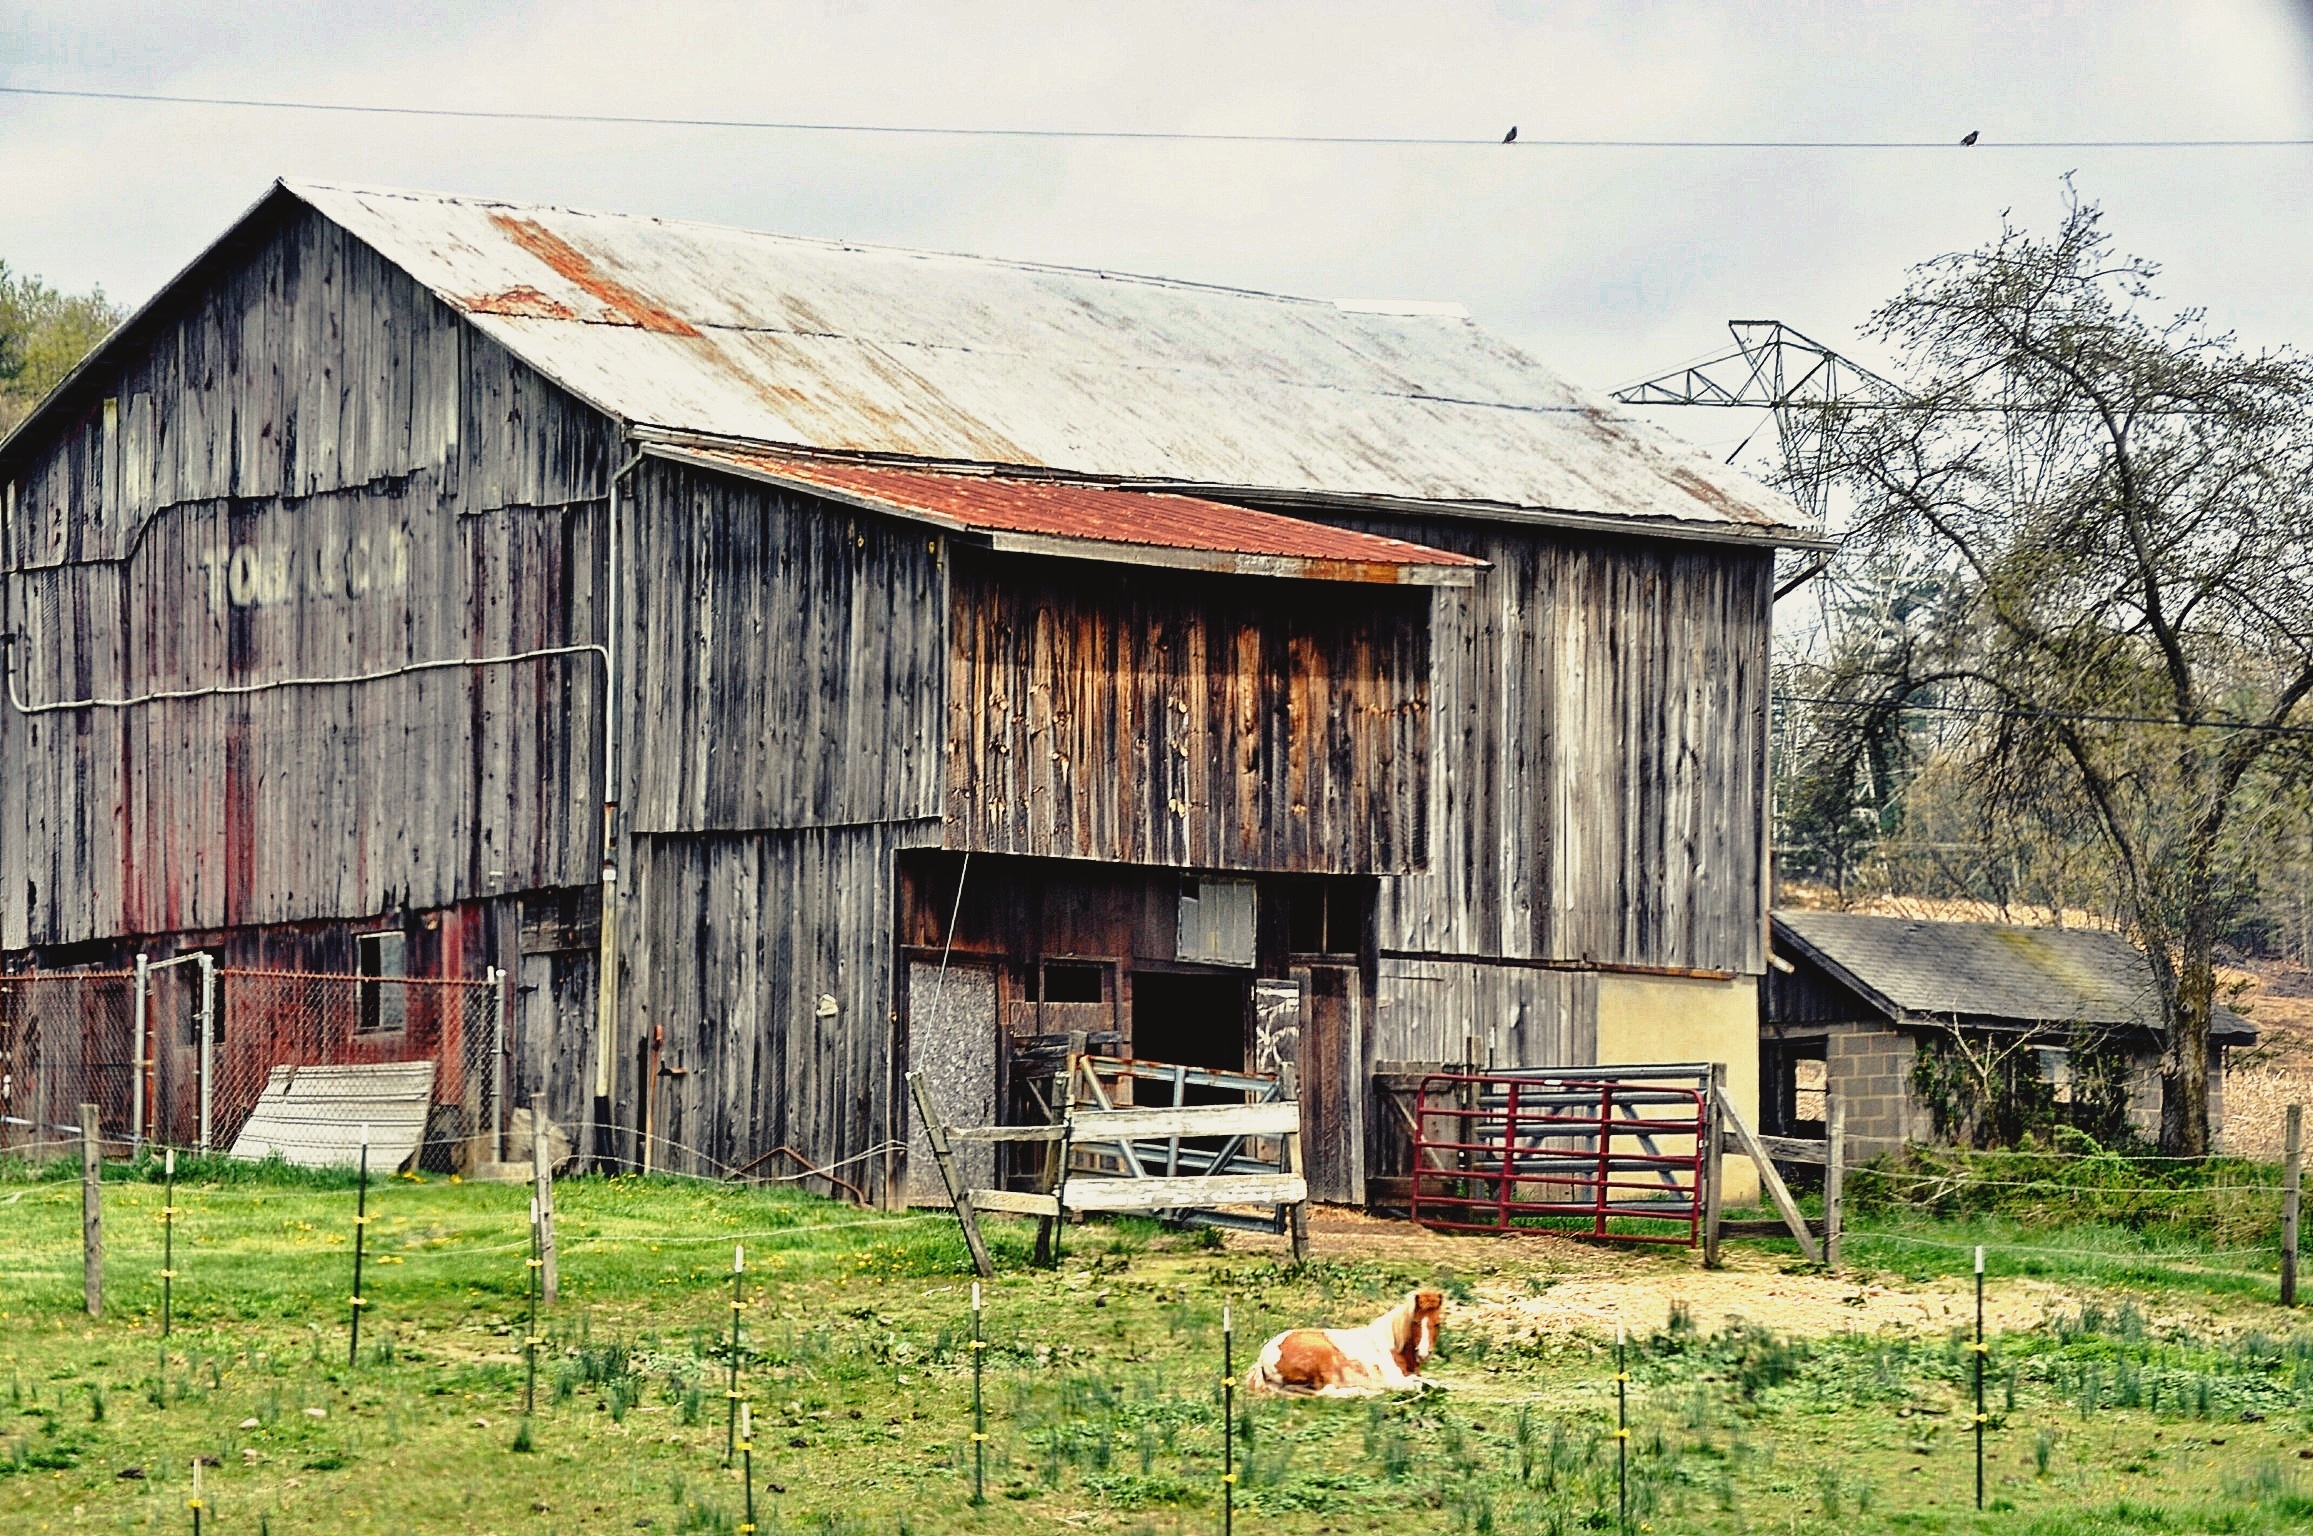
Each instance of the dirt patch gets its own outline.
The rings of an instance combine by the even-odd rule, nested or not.
[[[1724,1269],[1629,1275],[1584,1275],[1550,1282],[1541,1289],[1490,1280],[1477,1286],[1475,1299],[1456,1308],[1450,1325],[1481,1331],[1495,1339],[1611,1334],[1619,1323],[1638,1335],[1667,1327],[1674,1308],[1683,1306],[1698,1332],[1718,1332],[1737,1320],[1781,1333],[1812,1337],[1845,1333],[1942,1336],[1973,1321],[1972,1289],[1964,1282],[1893,1285],[1745,1266]],[[2001,1280],[1987,1292],[1987,1323],[1996,1333],[2032,1328],[2075,1302],[2065,1289],[2039,1281]]]

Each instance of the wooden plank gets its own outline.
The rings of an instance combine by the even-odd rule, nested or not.
[[[1238,1204],[1275,1205],[1297,1204],[1307,1199],[1307,1184],[1298,1174],[1231,1175],[1206,1178],[1070,1178],[1061,1197],[1068,1210],[1103,1211],[1180,1208],[1189,1209]]]
[[[1060,1204],[1052,1195],[1023,1191],[984,1189],[967,1192],[974,1210],[1037,1217],[1048,1219],[1057,1217],[1060,1212]]]
[[[1029,1143],[1056,1142],[1067,1139],[1068,1128],[1060,1125],[1026,1126],[1000,1125],[981,1127],[951,1127],[947,1129],[947,1138],[951,1144]]]
[[[1776,1161],[1816,1165],[1827,1163],[1828,1141],[1755,1134],[1752,1139],[1767,1156]],[[1731,1130],[1721,1133],[1724,1149],[1747,1155],[1751,1149],[1743,1145]]]
[[[974,1215],[974,1193],[961,1185],[942,1121],[929,1089],[926,1074],[920,1070],[908,1074],[908,1083],[922,1125],[954,1207],[975,1269],[984,1278],[993,1277],[994,1269]]]
[[[1107,1110],[1078,1110],[1072,1117],[1073,1139],[1079,1143],[1203,1136],[1273,1136],[1301,1130],[1300,1105],[1287,1101],[1242,1105],[1192,1106],[1177,1109],[1166,1107]],[[993,1128],[1006,1132],[1018,1129],[1047,1134],[1054,1128],[1002,1128]],[[1005,1139],[1032,1139],[1024,1136]]]
[[[1821,1262],[1821,1251],[1767,1152],[1759,1143],[1722,1088],[1714,1084],[1714,1096],[1719,1112],[1746,1154],[1751,1157],[1758,1170],[1762,1184],[1802,1252],[1810,1262]]]

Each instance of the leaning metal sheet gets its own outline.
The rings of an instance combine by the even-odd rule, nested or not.
[[[390,1173],[414,1158],[425,1136],[436,1066],[432,1061],[364,1065],[277,1066],[231,1148],[232,1157],[255,1160],[277,1154],[293,1165],[312,1167],[355,1166],[364,1130],[367,1126],[372,1173]]]

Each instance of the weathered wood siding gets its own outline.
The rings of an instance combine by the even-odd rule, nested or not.
[[[1726,546],[1610,538],[1489,522],[1360,518],[1335,521],[1474,555],[1489,562],[1472,587],[1439,591],[1432,626],[1433,771],[1429,779],[1431,856],[1427,871],[1384,882],[1376,916],[1380,977],[1376,1055],[1395,1059],[1458,1060],[1468,1039],[1503,1064],[1584,1063],[1596,1053],[1593,968],[1751,973],[1764,969],[1762,872],[1771,554]]]
[[[1378,963],[1379,997],[1375,1055],[1383,1059],[1524,1066],[1590,1063],[1597,1055],[1597,974],[1510,964],[1383,958]]]
[[[653,460],[637,469],[625,544],[633,583],[631,746],[625,764],[634,829],[644,832],[720,831],[850,824],[937,816],[947,644],[947,578],[937,539],[920,527],[717,475]]]
[[[958,552],[955,571],[946,794],[948,847],[1208,869],[1392,873],[1423,867],[1430,810],[1428,592],[1198,575]]]
[[[336,676],[593,641],[612,426],[543,382],[369,250],[316,216],[288,220],[103,383],[105,398],[13,472],[5,541],[13,688],[27,703]],[[599,846],[598,659],[582,654],[359,683],[33,715],[0,708],[0,947],[358,915],[589,880]]]
[[[628,1049],[618,1066],[617,1100],[630,1127],[639,1117],[651,1031],[665,1029],[658,1113],[658,1165],[707,1172],[748,1163],[786,1144],[822,1167],[857,1157],[883,1142],[892,1118],[895,862],[900,848],[937,837],[936,823],[924,822],[757,833],[636,836],[626,909],[635,935],[628,959]],[[846,1165],[844,1175],[874,1197],[881,1189],[883,1158]],[[793,1175],[793,1163],[775,1159],[764,1171]]]

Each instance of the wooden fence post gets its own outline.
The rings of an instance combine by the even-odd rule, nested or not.
[[[78,1107],[81,1133],[85,1305],[89,1317],[100,1317],[102,1312],[103,1252],[101,1225],[101,1162],[97,1106],[84,1102]]]
[[[545,1096],[539,1093],[532,1098],[532,1150],[534,1197],[538,1223],[537,1241],[543,1299],[550,1305],[558,1300],[558,1269],[554,1228],[552,1167]]]
[[[2292,1104],[2287,1107],[2285,1126],[2285,1159],[2281,1250],[2280,1301],[2286,1307],[2296,1306],[2301,1176],[2302,1105]]]
[[[1724,1088],[1727,1067],[1721,1061],[1710,1064],[1709,1091],[1704,1117],[1707,1142],[1702,1168],[1704,1180],[1703,1242],[1705,1267],[1714,1269],[1720,1266],[1721,1217],[1723,1177],[1722,1164],[1725,1134],[1718,1107]]]
[[[1824,1178],[1824,1227],[1823,1248],[1826,1267],[1834,1276],[1840,1271],[1843,1225],[1844,1159],[1844,1104],[1836,1089],[1826,1088],[1827,1156]]]
[[[1307,1251],[1307,1203],[1305,1199],[1286,1207],[1280,1207],[1278,1213],[1283,1219],[1292,1260],[1297,1265],[1305,1262]],[[1305,1173],[1300,1135],[1296,1130],[1281,1137],[1280,1164],[1282,1173],[1300,1177]],[[1280,1063],[1280,1072],[1285,1098],[1293,1102],[1299,1113],[1297,1073],[1293,1062]]]

